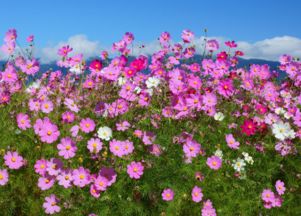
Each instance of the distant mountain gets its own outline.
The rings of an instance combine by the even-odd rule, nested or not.
[[[269,65],[271,70],[277,70],[278,66],[279,66],[279,62],[266,60],[256,59],[244,59],[240,58],[239,61],[238,67],[243,67],[250,68],[248,67],[252,64],[258,64],[262,65],[265,64]],[[54,70],[52,71],[58,70],[61,68],[57,66],[55,62],[52,63],[42,64],[41,63],[40,70],[42,72],[44,72],[50,69]],[[193,60],[195,61],[193,62],[201,62],[201,57],[200,55],[196,55]],[[1,64],[0,70],[4,70],[3,69],[5,63],[4,61],[0,61],[0,66]],[[90,59],[86,61],[88,65],[90,63],[92,59]],[[129,60],[131,60],[135,57],[129,57]]]

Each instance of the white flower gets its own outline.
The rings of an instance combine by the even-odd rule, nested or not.
[[[225,117],[223,113],[219,112],[217,112],[216,114],[215,112],[214,119],[218,121],[222,121],[224,118]]]
[[[217,149],[214,154],[216,156],[220,157],[222,160],[223,156],[223,152],[219,149]]]
[[[136,94],[139,94],[140,93],[142,89],[138,86],[136,88],[135,86],[134,92],[135,90]]]
[[[118,85],[121,86],[122,86],[126,83],[127,79],[121,76],[121,77],[118,78]]]
[[[78,64],[74,66],[69,69],[71,73],[78,75],[83,73],[82,69],[80,64]]]
[[[145,90],[151,97],[153,94],[153,89],[147,89]]]
[[[109,141],[110,140],[112,136],[112,132],[111,128],[110,128],[106,126],[102,127],[100,127],[97,132],[98,133],[98,137],[103,140]]]
[[[26,90],[27,93],[29,93],[34,89],[39,89],[40,87],[40,82],[38,81],[31,83]]]
[[[156,87],[160,84],[160,80],[158,78],[154,77],[149,77],[146,81],[147,88],[151,88]]]
[[[286,113],[284,112],[286,112],[283,108],[279,107],[275,109],[275,113],[279,115],[282,115]]]
[[[254,161],[253,159],[248,153],[244,152],[242,153],[244,157],[244,159],[245,161],[250,164],[253,165]]]
[[[234,169],[238,172],[239,172],[243,171],[245,166],[246,166],[246,164],[244,160],[240,158],[236,159],[238,160],[234,160],[232,165]]]
[[[283,141],[288,138],[291,139],[295,138],[295,133],[291,128],[288,122],[285,123],[281,121],[277,121],[279,122],[273,124],[272,127],[272,131],[276,138],[282,141]]]

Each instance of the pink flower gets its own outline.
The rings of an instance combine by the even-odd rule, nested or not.
[[[118,131],[126,131],[131,126],[129,122],[127,121],[122,121],[124,122],[117,123],[116,126]]]
[[[197,142],[190,140],[188,140],[183,146],[183,150],[185,154],[185,156],[189,158],[196,157],[197,157],[197,154],[198,156],[201,148],[200,144],[197,143]]]
[[[87,147],[90,152],[95,154],[99,153],[100,150],[101,152],[102,146],[103,144],[99,138],[92,138],[88,141],[87,146]]]
[[[66,98],[64,102],[65,105],[72,111],[76,113],[80,110],[79,109],[78,107],[72,99]]]
[[[275,186],[276,189],[278,194],[281,195],[283,195],[286,189],[285,186],[284,182],[280,181],[282,180],[277,180]]]
[[[89,184],[91,180],[90,179],[90,174],[89,170],[86,169],[82,167],[78,167],[80,168],[73,170],[73,174],[72,172],[73,178],[73,184],[82,188],[83,187],[84,187]]]
[[[95,127],[95,124],[93,120],[89,118],[85,118],[87,119],[82,119],[80,123],[81,130],[86,133],[88,133],[94,131]]]
[[[102,176],[99,176],[95,179],[94,184],[97,190],[104,191],[106,190],[108,185],[108,182],[107,178],[106,178]]]
[[[233,149],[238,149],[240,144],[240,143],[235,140],[232,134],[226,134],[226,141],[228,146]]]
[[[29,128],[31,128],[29,116],[27,114],[19,113],[17,116],[17,122],[18,126],[20,129],[25,130]]]
[[[275,196],[274,192],[273,192],[269,189],[264,189],[261,196],[263,201],[268,202],[273,202],[275,198]]]
[[[59,201],[54,194],[51,194],[51,195],[45,198],[45,202],[43,204],[43,208],[45,209],[45,213],[48,214],[52,214],[60,212],[61,208],[57,204]]]
[[[28,75],[33,75],[37,73],[40,69],[40,65],[38,61],[35,59],[31,59],[33,60],[26,60],[25,64],[21,65],[21,70]]]
[[[183,30],[181,37],[184,43],[190,43],[191,41],[194,37],[194,33],[189,30]]]
[[[9,29],[6,33],[4,39],[5,42],[8,42],[15,41],[17,37],[17,33],[16,29]]]
[[[34,35],[29,35],[26,40],[29,44],[30,43],[34,41]]]
[[[59,131],[57,126],[51,122],[48,118],[45,118],[45,119],[41,121],[43,122],[39,122],[41,129],[38,134],[39,134],[42,142],[46,142],[46,143],[50,144],[56,141],[60,135],[60,131]]]
[[[58,176],[55,178],[58,180],[58,184],[64,187],[64,188],[68,188],[72,186],[71,184],[73,179],[72,172],[71,170],[62,170]]]
[[[37,160],[34,166],[35,170],[36,173],[43,176],[44,175],[46,174],[47,162],[46,160],[42,159],[41,160]]]
[[[57,147],[59,151],[59,155],[65,157],[63,158],[68,159],[74,157],[76,153],[77,149],[77,148],[74,141],[69,137],[65,137],[67,138],[62,138],[60,143],[57,146]]]
[[[234,88],[232,80],[228,79],[226,80],[220,81],[218,88],[218,93],[222,95],[227,98],[233,95],[234,91]]]
[[[0,169],[0,185],[2,186],[6,185],[9,179],[9,175],[6,169]]]
[[[193,188],[193,189],[191,194],[192,198],[193,201],[198,203],[199,202],[202,200],[203,196],[202,189],[200,187],[196,186]]]
[[[46,175],[45,176],[39,177],[38,182],[38,186],[41,190],[45,191],[43,190],[47,190],[49,189],[53,186],[55,182],[55,178],[54,176]]]
[[[130,178],[135,179],[141,179],[139,178],[143,175],[144,167],[141,162],[136,162],[134,161],[130,163],[127,167],[127,172],[130,177]]]
[[[165,188],[163,192],[162,193],[162,199],[165,201],[172,201],[174,197],[174,191],[172,189],[168,188],[166,190]]]
[[[205,106],[212,107],[216,105],[217,103],[217,98],[215,94],[213,93],[205,93],[207,94],[203,95],[203,102]]]
[[[41,109],[43,113],[47,113],[47,114],[51,112],[52,110],[53,112],[53,103],[50,101],[43,101],[41,104]]]
[[[211,52],[215,51],[219,49],[219,44],[217,40],[213,39],[212,40],[208,40],[206,44],[206,50],[210,51]]]
[[[214,209],[211,201],[210,200],[206,200],[203,205],[202,212],[202,216],[216,216],[217,214],[216,215],[216,210]]]
[[[11,169],[17,169],[21,168],[24,164],[24,162],[23,157],[18,154],[18,152],[13,152],[9,151],[4,155],[5,165],[6,165]]]
[[[227,41],[226,40],[225,45],[231,48],[236,48],[237,47],[237,43],[236,45],[235,41]]]
[[[60,159],[56,158],[51,158],[47,163],[46,170],[49,175],[53,176],[57,176],[60,172],[63,167],[63,163]]]
[[[125,141],[120,141],[113,139],[115,140],[110,141],[110,151],[116,156],[121,157],[125,155],[127,155],[133,152],[134,148],[134,146],[132,142],[127,140]]]
[[[89,69],[90,69],[92,73],[96,74],[101,71],[102,67],[102,62],[100,60],[97,59],[93,60],[90,64]]]
[[[65,46],[64,46],[58,50],[58,55],[63,56],[61,57],[65,57],[69,54],[68,53],[72,51],[73,49],[69,47],[69,45]]]
[[[207,157],[207,161],[206,163],[211,169],[216,170],[220,169],[221,165],[222,165],[222,161],[220,157],[216,156],[212,156],[208,158]]]
[[[72,112],[68,111],[67,111],[63,113],[62,116],[62,121],[65,123],[72,123],[74,121],[75,117],[75,116]]]

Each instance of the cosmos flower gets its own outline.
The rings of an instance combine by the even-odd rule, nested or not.
[[[221,165],[222,167],[222,162],[221,158],[218,158],[220,157],[213,155],[215,156],[212,156],[208,158],[207,157],[207,161],[206,163],[211,169],[216,170],[220,169]]]
[[[21,168],[24,164],[24,160],[23,157],[18,154],[18,152],[14,152],[8,151],[4,156],[4,160],[5,160],[4,162],[7,167],[8,165],[8,168],[12,169],[16,169],[16,170]]]
[[[240,144],[240,143],[235,140],[232,134],[226,134],[226,141],[228,146],[233,149],[238,149]]]
[[[163,190],[162,195],[162,199],[165,201],[172,201],[174,197],[174,191],[172,189],[168,188],[167,188]]]
[[[88,150],[92,153],[96,154],[100,152],[98,151],[101,151],[103,143],[102,143],[100,139],[96,138],[92,138],[88,141],[87,146]]]
[[[6,169],[0,169],[0,185],[2,186],[6,185],[9,179],[9,174]]]
[[[103,140],[109,141],[110,140],[112,136],[112,132],[111,128],[110,128],[106,126],[102,127],[100,127],[97,132],[99,138]]]
[[[246,134],[248,136],[254,135],[256,131],[256,126],[253,120],[251,119],[248,119],[244,120],[243,126],[242,124],[241,126],[242,132]]]
[[[80,123],[81,130],[86,133],[90,133],[90,132],[94,131],[95,127],[95,124],[93,120],[89,118],[85,118],[87,119],[82,119]]]
[[[59,153],[58,154],[66,159],[68,159],[74,157],[76,153],[77,149],[77,148],[74,141],[69,137],[65,137],[67,138],[62,138],[60,143],[57,146]]]
[[[200,187],[196,186],[192,189],[192,190],[191,194],[192,198],[193,201],[198,203],[199,202],[202,200],[203,196],[202,189]]]
[[[86,169],[82,167],[78,167],[80,168],[73,170],[72,176],[73,180],[73,184],[82,188],[83,187],[84,187],[90,183],[90,181],[91,183],[90,174],[89,170]]]
[[[130,177],[130,178],[135,179],[140,179],[143,174],[144,168],[144,167],[141,162],[137,162],[133,161],[127,166],[127,172]]]
[[[17,116],[17,122],[18,126],[21,130],[25,130],[29,128],[31,128],[30,120],[28,115],[27,114],[19,113]]]
[[[51,195],[45,198],[45,202],[43,204],[43,208],[45,209],[45,213],[48,214],[54,214],[60,212],[61,209],[60,206],[57,205],[59,201],[55,195],[53,194],[51,194]]]
[[[286,189],[284,184],[285,183],[280,180],[277,180],[275,186],[276,189],[278,194],[281,195],[283,195]]]
[[[290,124],[287,122],[285,123],[281,121],[277,121],[279,122],[273,124],[272,127],[272,131],[276,138],[282,141],[284,141],[286,139],[294,139],[295,137],[295,133],[291,128]]]

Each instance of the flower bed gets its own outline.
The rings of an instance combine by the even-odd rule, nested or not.
[[[103,51],[99,58],[86,63],[82,54],[71,54],[73,48],[66,45],[58,50],[59,59],[56,64],[62,68],[56,71],[50,70],[40,75],[40,62],[33,57],[34,37],[28,37],[29,48],[25,50],[16,46],[17,32],[13,29],[6,33],[2,50],[10,56],[0,73],[0,155],[0,199],[1,215],[39,215],[48,214],[69,215],[239,215],[301,215],[300,203],[301,167],[300,159],[301,117],[301,63],[288,55],[281,56],[278,71],[270,69],[268,65],[252,65],[248,68],[237,68],[239,57],[243,55],[234,41],[225,42],[228,51],[219,51],[219,41],[205,39],[202,59],[196,59],[196,51],[193,43],[195,35],[187,29],[182,32],[182,43],[172,44],[169,33],[163,32],[159,38],[161,49],[149,56],[130,57],[134,35],[127,32],[120,41],[113,44],[113,50],[118,54],[109,58],[108,52]],[[280,81],[277,77],[279,71],[286,72],[286,78]]]

